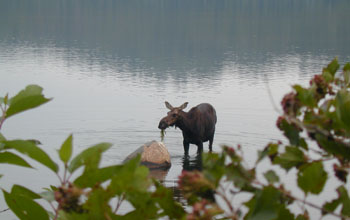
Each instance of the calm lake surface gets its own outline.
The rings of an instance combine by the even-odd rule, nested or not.
[[[247,161],[253,163],[256,157],[256,151],[263,148],[269,142],[283,137],[274,125],[279,113],[273,103],[279,108],[280,99],[291,90],[290,86],[296,83],[307,85],[312,75],[321,73],[323,67],[336,56],[342,64],[350,61],[350,1],[346,0],[222,0],[218,1],[180,0],[133,0],[125,1],[113,0],[39,1],[4,0],[0,2],[0,97],[8,93],[12,96],[29,84],[37,84],[43,87],[45,96],[54,98],[51,102],[34,110],[28,111],[6,121],[1,131],[6,138],[37,139],[42,142],[42,147],[58,162],[57,150],[69,134],[73,133],[75,154],[94,144],[101,142],[111,142],[113,146],[104,156],[103,165],[118,164],[130,153],[146,142],[160,139],[160,132],[157,127],[159,120],[168,113],[163,101],[169,101],[174,107],[189,101],[188,110],[199,103],[208,102],[216,108],[218,120],[213,149],[218,152],[223,144],[234,146],[242,144]],[[37,170],[1,165],[1,187],[8,190],[13,183],[20,183],[34,190],[39,191],[50,184],[58,184],[57,178],[45,168],[33,162]],[[190,146],[190,161],[183,161],[182,133],[179,129],[169,128],[164,141],[172,157],[172,168],[161,177],[169,184],[177,179],[184,167],[189,168],[196,166],[196,146]],[[9,213],[1,213],[0,218],[15,218]],[[6,209],[6,204],[0,199],[0,210]],[[204,149],[208,151],[207,142]]]

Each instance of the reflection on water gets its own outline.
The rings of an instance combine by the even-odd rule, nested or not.
[[[166,179],[165,177],[168,173],[169,170],[156,169],[154,170],[150,170],[150,176],[155,178],[159,180],[169,189],[173,192],[173,198],[184,206],[188,205],[186,200],[183,196],[179,188],[178,189],[177,179]],[[186,155],[185,154],[182,158],[182,171],[180,172],[187,171],[192,171],[196,170],[201,171],[202,169],[202,154],[197,154],[192,156]],[[207,196],[212,200],[215,200],[213,196],[213,192],[209,192]]]
[[[199,153],[193,157],[184,155],[183,160],[183,170],[188,171],[192,171],[196,170],[201,171],[202,169],[202,155]]]
[[[169,170],[169,168],[160,168],[156,169],[150,169],[149,172],[149,177],[156,179],[162,182],[163,181],[166,179],[166,175],[168,174]]]
[[[281,134],[274,126],[278,114],[271,104],[271,97],[277,105],[282,96],[290,90],[290,85],[296,83],[307,84],[311,75],[320,73],[325,65],[337,55],[341,63],[350,60],[350,12],[350,0],[294,0],[206,0],[166,0],[162,1],[148,0],[74,0],[49,1],[45,0],[13,0],[0,2],[0,97],[9,92],[10,96],[22,89],[28,84],[38,84],[42,86],[46,95],[55,98],[50,103],[12,118],[5,123],[1,132],[8,138],[36,139],[41,141],[45,149],[52,157],[57,158],[56,150],[70,133],[74,134],[74,154],[96,143],[106,141],[114,144],[104,157],[103,165],[120,163],[127,155],[146,142],[159,139],[158,121],[166,112],[163,102],[167,100],[175,105],[189,102],[188,109],[202,102],[210,103],[216,108],[218,120],[213,150],[220,151],[220,144],[241,145],[249,162],[254,163],[257,150],[263,148],[269,141],[281,138]],[[197,147],[190,147],[190,158],[183,158],[182,136],[179,130],[169,129],[164,140],[172,158],[172,166],[167,173],[162,173],[160,178],[175,183],[182,170],[201,169],[201,162],[195,153]],[[38,191],[43,187],[57,183],[55,178],[45,174],[45,168],[39,168],[36,172],[25,171],[8,166],[0,166],[0,173],[4,174],[1,187],[8,189],[12,183],[27,182],[29,188]],[[266,92],[269,87],[272,97]]]
[[[201,171],[202,169],[202,154],[197,154],[193,156],[185,155],[184,155],[182,159],[182,171],[192,171],[196,170]],[[169,168],[153,168],[155,169],[150,169],[149,177],[154,178],[159,180],[162,182],[164,182],[169,171]],[[176,182],[176,179],[175,182],[174,181],[170,181],[170,183],[174,183]]]

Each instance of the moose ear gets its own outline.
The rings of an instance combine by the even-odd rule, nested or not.
[[[170,110],[174,109],[173,108],[173,106],[169,103],[166,101],[165,102],[165,106]]]
[[[188,102],[186,102],[179,107],[181,110],[186,108],[188,104]]]

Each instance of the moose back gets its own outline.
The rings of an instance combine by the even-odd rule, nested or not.
[[[212,105],[205,103],[200,104],[192,108],[190,111],[186,112],[182,111],[188,106],[188,101],[178,107],[174,107],[166,101],[165,103],[166,107],[170,110],[165,117],[160,120],[158,127],[159,129],[164,130],[170,126],[174,126],[179,128],[182,130],[183,138],[183,145],[186,156],[188,153],[190,144],[194,144],[198,146],[198,152],[202,152],[203,148],[203,142],[209,141],[209,150],[212,151],[212,147],[215,131],[215,127],[217,120],[216,112]]]

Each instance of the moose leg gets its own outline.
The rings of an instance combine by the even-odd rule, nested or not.
[[[203,150],[203,142],[198,142],[197,144],[198,148],[197,149],[197,153],[201,153]]]
[[[212,147],[214,136],[213,134],[209,139],[209,151],[212,152]]]
[[[183,144],[185,155],[188,155],[189,149],[189,142],[185,140],[183,140]]]

